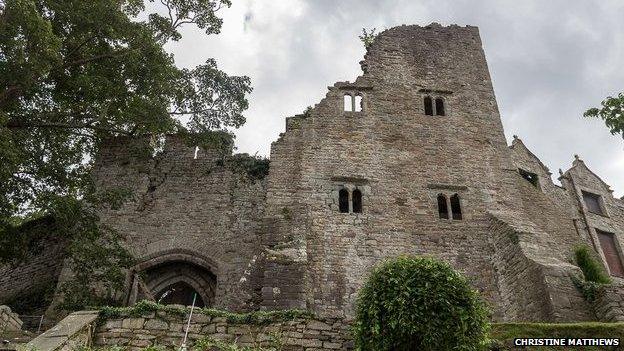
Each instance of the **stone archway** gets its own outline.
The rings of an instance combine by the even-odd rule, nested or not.
[[[202,307],[209,307],[214,306],[216,293],[217,279],[215,272],[217,272],[216,263],[200,255],[185,250],[173,250],[149,256],[136,265],[131,270],[131,283],[128,296],[126,300],[129,305],[143,299],[147,299],[167,304],[174,304],[191,305],[194,293],[196,296],[196,305]]]

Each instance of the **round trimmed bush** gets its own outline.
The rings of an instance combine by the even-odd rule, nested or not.
[[[385,262],[374,269],[358,296],[355,329],[355,340],[359,349],[363,351],[370,350],[415,350],[428,351],[451,350],[486,350],[488,328],[488,311],[476,291],[471,288],[466,279],[447,264],[431,258],[407,256],[402,256]]]

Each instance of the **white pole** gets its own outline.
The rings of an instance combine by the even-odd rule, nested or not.
[[[186,351],[187,349],[186,340],[187,342],[188,331],[190,327],[191,320],[193,312],[197,294],[195,292],[194,295],[191,310],[189,314],[189,318],[188,319],[184,337],[183,342],[180,349],[182,351]]]

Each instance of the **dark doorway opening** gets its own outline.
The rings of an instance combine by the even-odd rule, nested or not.
[[[191,286],[184,282],[178,282],[169,286],[157,294],[156,298],[159,303],[164,304],[177,304],[185,306],[192,306],[194,297],[195,295],[195,306],[201,308],[205,307],[205,303],[197,291]]]

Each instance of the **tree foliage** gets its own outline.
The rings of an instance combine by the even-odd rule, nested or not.
[[[374,269],[358,296],[355,328],[356,332],[355,338],[360,350],[421,350],[425,351],[444,350],[481,350],[487,348],[488,313],[483,303],[464,277],[455,271],[447,264],[431,258],[403,256],[384,263]]]
[[[601,108],[589,108],[584,114],[585,117],[598,118],[602,119],[613,135],[620,134],[624,139],[624,93],[619,93],[617,97],[612,97],[610,96],[601,102]]]
[[[107,301],[115,296],[123,283],[122,271],[132,261],[121,244],[119,234],[98,222],[98,206],[114,205],[120,197],[97,193],[89,174],[101,141],[117,136],[157,137],[170,133],[181,133],[189,142],[204,146],[231,141],[231,130],[245,123],[243,112],[248,106],[246,96],[251,90],[249,77],[231,76],[220,70],[215,60],[210,58],[195,68],[178,68],[172,55],[164,50],[164,45],[182,38],[180,30],[184,25],[194,25],[209,34],[219,33],[222,23],[217,14],[220,9],[232,5],[229,0],[136,0],[0,0],[0,244],[0,263],[14,262],[25,257],[43,231],[21,231],[23,223],[41,217],[52,218],[56,229],[45,234],[65,236],[70,242],[67,253],[77,277],[66,286],[69,305],[79,306],[92,304],[93,286]],[[147,13],[146,8],[151,2],[158,6],[156,13]]]
[[[196,140],[212,131],[241,126],[245,121],[242,112],[249,106],[245,95],[251,91],[249,78],[228,75],[219,69],[212,58],[192,69],[179,69],[174,62],[174,57],[163,49],[164,43],[182,38],[179,29],[186,24],[193,24],[210,34],[219,32],[222,21],[215,13],[222,7],[231,5],[228,0],[160,0],[164,14],[150,13],[147,20],[139,20],[137,16],[146,8],[143,0],[5,0],[0,6],[0,132],[0,215],[9,216],[24,210],[40,208],[42,204],[37,201],[46,193],[71,195],[82,189],[99,141],[112,136],[176,133],[193,134]]]

